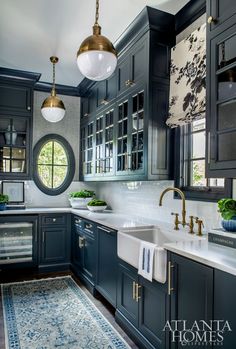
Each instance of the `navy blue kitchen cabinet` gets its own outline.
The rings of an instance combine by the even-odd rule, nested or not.
[[[210,31],[214,31],[215,29],[219,29],[221,30],[220,26],[223,24],[234,15],[236,14],[236,9],[235,0],[223,0],[225,1],[219,0],[207,0],[207,15]]]
[[[235,337],[236,329],[236,320],[235,316],[236,312],[235,293],[236,287],[236,278],[235,276],[219,270],[215,269],[214,278],[214,318],[217,320],[221,320],[228,321],[232,331],[225,331],[223,335],[224,338],[223,343],[223,348],[227,349],[236,348],[236,335]]]
[[[11,69],[0,68],[0,179],[29,179],[31,175],[32,141],[32,126],[33,104],[33,89],[36,81],[39,76],[36,74],[27,73],[19,79],[13,76]]]
[[[213,0],[207,2],[208,18],[213,16],[214,21],[208,24],[207,29],[207,88],[207,101],[206,118],[207,138],[206,175],[210,178],[234,178],[236,174],[236,158],[235,154],[236,150],[235,142],[236,132],[236,125],[234,116],[236,111],[236,104],[235,100],[236,96],[235,88],[236,74],[236,54],[235,50],[236,40],[236,2],[232,0],[221,1]]]
[[[97,225],[98,252],[97,275],[97,279],[96,288],[109,302],[111,304],[116,308],[117,288],[118,264],[117,249],[117,232],[109,228],[103,226]]]
[[[81,277],[92,293],[94,293],[95,289],[96,277],[97,251],[97,239],[96,224],[84,219],[74,215],[72,223],[73,222],[72,232],[73,236],[72,241],[72,267],[76,274]]]
[[[168,274],[169,280],[168,289],[170,297],[170,320],[187,320],[187,328],[191,328],[194,322],[202,320],[209,322],[213,319],[213,269],[204,265],[172,253],[169,255],[168,268]],[[170,348],[174,349],[183,347],[179,341],[173,342],[170,335]],[[198,342],[190,347],[199,348]],[[179,329],[182,326],[180,322]]]
[[[165,325],[168,318],[168,304],[167,285],[156,282],[157,281],[150,282],[138,275],[136,269],[121,260],[119,263],[117,296],[117,304],[116,319],[127,331],[130,335],[134,337],[142,347],[146,348],[155,349],[161,348],[166,349],[168,341],[168,334],[163,331]]]
[[[70,263],[71,240],[70,223],[70,215],[64,214],[50,214],[46,215],[40,215],[40,251],[39,270],[65,270],[69,269]]]
[[[81,146],[81,169],[80,178],[85,181],[126,180],[148,180],[171,179],[170,154],[171,145],[170,140],[171,132],[165,123],[168,115],[170,50],[175,42],[174,16],[151,8],[146,7],[124,33],[116,43],[116,48],[118,52],[118,63],[116,71],[113,76],[105,81],[88,84],[84,92],[80,87],[83,97],[81,106],[84,130],[93,122],[94,126],[89,140],[84,137],[84,147]],[[105,134],[107,128],[103,122],[99,129],[95,127],[100,117],[104,117],[105,113],[112,109],[114,114],[112,140],[112,151],[106,146],[106,152],[99,150],[101,132]],[[96,108],[92,111],[95,115],[86,121],[83,116],[83,103],[87,96],[89,103],[95,98]],[[90,160],[87,167],[86,153],[85,149],[90,139],[89,156]],[[81,86],[86,86],[84,80]]]

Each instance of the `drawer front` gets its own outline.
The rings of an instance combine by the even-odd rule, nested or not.
[[[74,216],[74,227],[75,225],[76,229],[83,230],[84,222],[84,220],[77,216]]]
[[[76,231],[81,232],[90,236],[95,236],[95,234],[96,224],[83,218],[81,218],[77,216],[75,216],[74,219],[74,223]]]
[[[65,215],[60,215],[55,214],[51,215],[45,215],[41,216],[41,224],[44,225],[66,225],[67,221],[67,216]]]

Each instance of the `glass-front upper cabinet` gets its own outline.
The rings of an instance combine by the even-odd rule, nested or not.
[[[208,99],[209,103],[209,107],[207,116],[208,124],[208,177],[235,177],[236,173],[236,92],[236,25],[230,28],[211,40],[211,60],[209,65],[208,63],[210,80],[210,91]]]
[[[114,160],[113,162],[114,152],[114,106],[106,110],[100,115],[96,116],[96,128],[95,135],[96,133],[95,148],[96,148],[95,153],[95,174],[97,177],[102,176],[102,177],[106,176],[110,176],[114,175]]]
[[[0,174],[6,176],[6,178],[17,177],[22,177],[26,175],[28,171],[27,161],[27,157],[29,157],[29,118],[0,117]]]
[[[145,108],[144,106],[145,102],[145,96],[144,89],[138,88],[126,99],[120,102],[118,106],[118,123],[117,150],[117,154],[116,167],[117,175],[128,175],[131,173],[140,174],[144,174],[144,130]]]
[[[94,174],[94,151],[93,147],[94,139],[94,123],[92,120],[91,122],[83,126],[81,126],[80,143],[80,148],[82,168],[81,170],[82,172],[82,176],[87,176],[85,177],[93,176]]]

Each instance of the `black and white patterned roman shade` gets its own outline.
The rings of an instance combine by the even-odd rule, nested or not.
[[[185,39],[181,41],[172,49],[171,62],[170,94],[169,115],[166,124],[172,128],[180,126],[201,118],[205,118],[206,94],[205,80],[206,74],[206,23],[193,32]]]

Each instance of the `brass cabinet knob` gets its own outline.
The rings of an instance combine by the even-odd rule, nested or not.
[[[135,85],[135,84],[134,80],[129,80],[125,81],[126,88],[127,87],[131,87]]]
[[[208,24],[212,24],[217,22],[215,18],[213,16],[209,16],[207,20]]]
[[[30,105],[29,107],[28,105],[27,110],[29,110],[30,112],[31,109]]]

